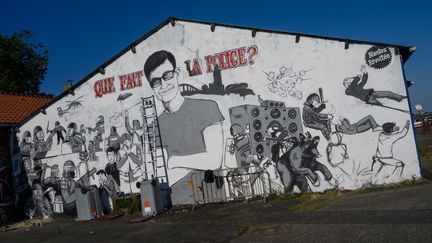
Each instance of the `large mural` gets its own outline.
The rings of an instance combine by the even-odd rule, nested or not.
[[[418,161],[409,113],[401,58],[393,47],[364,44],[351,44],[344,49],[344,43],[336,40],[307,37],[297,38],[291,35],[259,32],[251,37],[251,30],[221,27],[212,30],[208,25],[182,21],[166,25],[100,69],[95,74],[66,93],[61,98],[21,126],[18,134],[23,164],[33,191],[33,206],[29,207],[28,216],[48,217],[54,213],[73,212],[75,205],[75,188],[93,188],[112,197],[139,191],[136,183],[146,179],[155,179],[169,183],[173,204],[192,203],[190,178],[192,172],[251,166],[256,166],[269,173],[273,190],[320,191],[332,188],[355,189],[365,185],[391,183],[420,176]]]

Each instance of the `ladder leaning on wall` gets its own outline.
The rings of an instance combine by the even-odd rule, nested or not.
[[[143,170],[144,180],[155,179],[159,181],[160,183],[164,182],[168,183],[168,179],[167,172],[166,161],[162,141],[158,119],[154,96],[142,98],[143,134]]]

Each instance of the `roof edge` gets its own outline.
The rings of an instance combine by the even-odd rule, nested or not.
[[[169,19],[187,22],[219,26],[231,28],[244,29],[253,31],[258,32],[273,33],[287,35],[301,36],[320,39],[331,40],[351,43],[356,44],[364,44],[371,45],[386,46],[396,48],[398,48],[403,59],[403,63],[406,63],[416,48],[413,46],[409,46],[393,44],[378,42],[358,40],[346,38],[339,38],[335,37],[318,35],[302,33],[298,32],[293,32],[277,30],[251,27],[239,25],[219,23],[217,22],[210,22],[206,21],[189,19],[185,18],[170,17]]]
[[[344,38],[340,38],[293,32],[284,31],[250,27],[238,25],[213,22],[183,18],[174,17],[170,17],[139,38],[108,60],[102,64],[75,84],[69,89],[56,96],[49,102],[33,113],[15,126],[20,127],[35,116],[41,112],[41,109],[45,109],[64,97],[70,94],[70,90],[74,90],[79,87],[95,75],[102,69],[114,62],[119,57],[133,48],[141,42],[145,40],[168,24],[175,25],[175,21],[180,21],[225,27],[230,28],[244,29],[259,32],[271,33],[287,35],[303,36],[313,38],[338,41],[356,44],[378,45],[396,48],[402,56],[402,61],[404,65],[415,50],[415,47],[392,44],[356,40]]]
[[[19,123],[17,123],[15,127],[20,127],[28,121],[40,113],[41,113],[40,109],[45,109],[71,93],[71,90],[74,90],[79,87],[99,72],[102,67],[102,69],[114,62],[118,58],[130,50],[138,44],[146,39],[161,29],[172,21],[173,17],[170,17],[164,21],[160,24],[133,42],[125,48],[98,67],[79,81],[73,85],[68,89],[56,96],[49,102],[43,106],[38,110],[31,114],[29,116]]]

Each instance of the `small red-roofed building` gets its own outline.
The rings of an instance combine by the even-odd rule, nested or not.
[[[18,175],[12,162],[12,152],[14,148],[14,130],[16,125],[24,121],[28,116],[37,111],[44,105],[48,103],[53,98],[49,96],[31,96],[19,94],[0,92],[0,225],[6,223],[9,217],[14,213],[14,209],[18,206],[19,202],[15,202],[15,193],[21,193],[25,192],[27,186],[27,193],[31,193],[26,182],[26,178],[18,179],[25,175]],[[17,142],[15,147],[17,148],[18,143]]]

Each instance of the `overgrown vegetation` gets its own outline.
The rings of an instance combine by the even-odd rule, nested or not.
[[[117,198],[113,200],[113,213],[114,215],[118,214],[122,214],[133,215],[137,214],[140,212],[141,206],[140,208],[141,201],[139,196],[133,195],[135,196],[129,197],[123,197]]]
[[[270,194],[267,198],[267,202],[278,200],[298,200],[298,204],[289,208],[290,211],[312,211],[317,210],[325,206],[339,198],[348,195],[352,195],[373,192],[386,190],[395,188],[399,188],[407,186],[419,184],[429,182],[425,180],[413,177],[412,179],[402,181],[396,184],[376,185],[372,184],[368,184],[361,188],[356,190],[350,191],[344,191],[337,189],[331,189],[321,193],[314,193],[310,192],[304,193],[294,193],[290,192],[280,193],[274,193]]]

